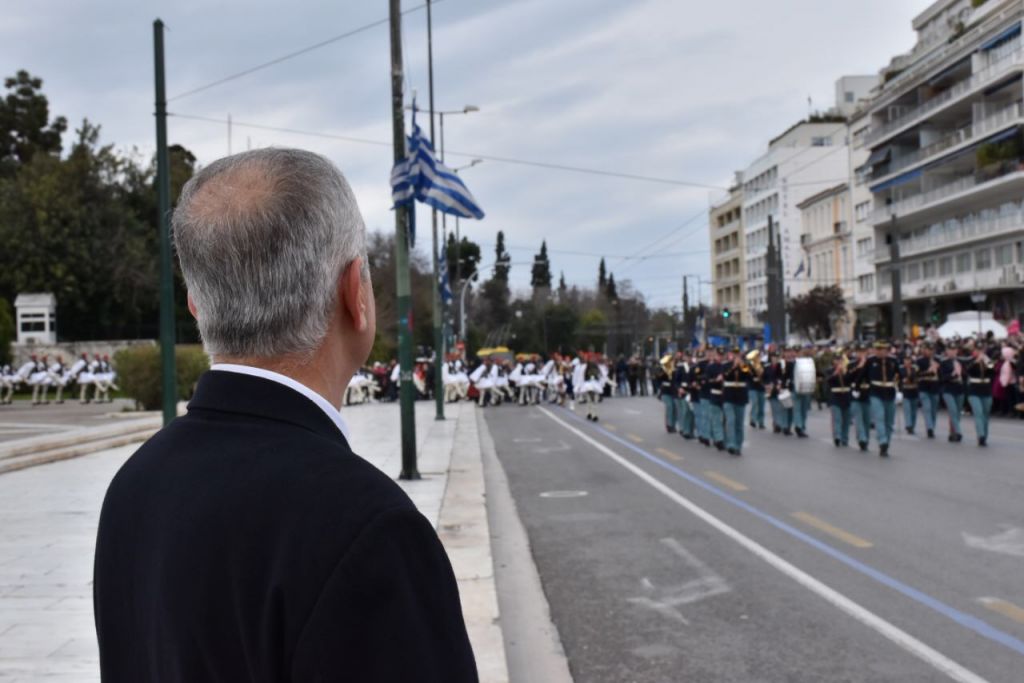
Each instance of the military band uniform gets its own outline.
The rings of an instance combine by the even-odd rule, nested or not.
[[[783,388],[787,388],[787,365],[782,359],[778,359],[766,369],[764,381],[771,387],[769,397],[773,423],[773,429],[775,433],[781,432],[788,435],[791,429],[790,418],[790,410],[785,408],[779,399],[779,394]]]
[[[915,434],[918,408],[920,400],[920,390],[917,375],[917,366],[912,363],[904,366],[900,387],[903,399],[904,426],[907,434]]]
[[[725,369],[724,364],[716,360],[710,363],[707,368],[707,383],[709,387],[709,397],[707,417],[709,438],[716,448],[722,451],[725,447],[723,399],[723,382],[722,375]]]
[[[709,419],[711,396],[711,388],[709,382],[709,375],[711,362],[707,358],[699,360],[696,371],[697,375],[696,380],[699,391],[699,401],[697,405],[697,421],[698,437],[701,443],[707,446],[711,444],[711,436]]]
[[[932,357],[922,356],[915,360],[920,406],[927,433],[928,438],[934,438],[939,403],[941,399],[938,375],[938,364]]]
[[[841,368],[836,368],[825,378],[829,389],[828,398],[832,420],[832,432],[834,445],[845,447],[849,445],[849,434],[851,423],[851,405],[852,399],[850,381],[850,375]]]
[[[865,373],[870,384],[870,398],[871,414],[875,429],[881,456],[887,456],[895,419],[895,401],[898,383],[902,373],[899,363],[894,357],[876,357],[868,358],[864,368]],[[876,342],[876,348],[887,348],[887,344]]]
[[[861,451],[867,451],[870,437],[871,411],[870,402],[870,382],[865,371],[865,367],[861,366],[851,373],[851,390],[851,406],[850,411],[852,420],[856,433],[858,444]]]
[[[750,377],[748,385],[748,398],[750,406],[750,412],[749,423],[752,428],[761,429],[765,429],[765,403],[764,368],[758,373],[755,368],[751,368]]]
[[[664,407],[664,424],[668,433],[673,433],[676,431],[677,417],[677,410],[676,393],[673,387],[672,378],[665,372],[664,368],[659,367],[654,376],[654,383],[657,394]]]
[[[960,423],[960,417],[962,413],[964,401],[962,366],[958,358],[947,357],[943,359],[939,366],[939,377],[943,402],[947,410],[949,422],[949,441],[956,442],[963,440]]]
[[[992,394],[993,365],[986,357],[978,355],[968,361],[965,367],[965,372],[967,380],[967,399],[972,411],[979,446],[985,446],[987,442],[989,423],[993,399]]]
[[[741,455],[744,438],[744,433],[746,406],[748,402],[748,386],[751,376],[751,370],[743,360],[724,366],[723,379],[723,408],[725,416],[725,444],[729,453],[737,456]],[[735,348],[734,353],[738,354],[739,350]]]
[[[695,422],[695,417],[692,404],[689,399],[690,367],[686,361],[679,363],[673,373],[672,382],[675,396],[677,428],[683,438],[690,439],[694,438]]]

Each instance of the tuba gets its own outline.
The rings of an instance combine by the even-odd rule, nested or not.
[[[764,370],[761,358],[761,351],[758,349],[754,349],[746,354],[745,358],[747,362],[752,368],[755,374],[759,376],[763,374]]]
[[[659,363],[664,372],[670,377],[673,375],[675,368],[674,354],[665,354],[659,361]]]

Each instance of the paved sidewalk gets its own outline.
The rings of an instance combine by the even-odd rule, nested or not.
[[[0,682],[9,683],[45,680],[51,683],[87,683],[99,681],[91,592],[93,549],[100,505],[109,481],[138,445],[133,445],[0,475]],[[434,421],[434,403],[418,402],[416,416],[421,481],[400,483],[423,513],[437,527],[449,552],[462,594],[464,610],[483,682],[500,683],[508,679],[497,608],[480,458],[479,436],[474,406],[464,403],[447,406],[449,420]],[[353,449],[393,478],[400,472],[400,436],[398,407],[394,403],[346,407],[342,413],[351,428]]]

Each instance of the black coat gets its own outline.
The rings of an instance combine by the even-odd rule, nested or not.
[[[187,414],[156,434],[127,461],[112,481],[103,504],[96,548],[94,598],[103,682],[183,682],[474,681],[478,679],[451,566],[434,529],[391,478],[354,454],[334,423],[308,397],[270,380],[222,371],[203,374]]]

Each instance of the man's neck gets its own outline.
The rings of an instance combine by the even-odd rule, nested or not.
[[[336,408],[340,409],[343,399],[345,389],[354,371],[332,366],[336,364],[324,360],[319,353],[305,363],[289,358],[249,358],[215,357],[210,360],[215,364],[222,363],[248,366],[274,372],[290,378],[316,392]]]

